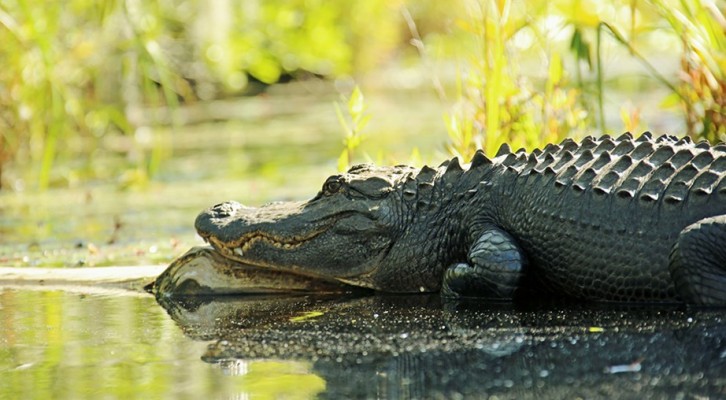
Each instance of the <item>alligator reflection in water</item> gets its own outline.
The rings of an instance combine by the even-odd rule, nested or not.
[[[315,372],[327,381],[324,397],[389,398],[486,398],[492,395],[508,398],[574,397],[677,397],[678,393],[702,396],[726,396],[726,326],[724,312],[671,307],[605,308],[597,306],[576,307],[555,305],[533,306],[471,302],[442,303],[438,295],[386,296],[379,295],[309,296],[263,296],[200,298],[178,300],[160,299],[161,303],[189,337],[198,340],[216,340],[202,357],[204,361],[229,366],[246,359],[287,359],[313,362]]]

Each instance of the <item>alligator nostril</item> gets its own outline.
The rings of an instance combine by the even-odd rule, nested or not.
[[[209,214],[214,218],[226,218],[233,215],[241,206],[239,203],[232,201],[228,201],[226,202],[220,203],[213,206],[209,209]]]
[[[195,227],[198,234],[204,238],[206,238],[211,235],[215,235],[220,234],[221,227],[224,226],[238,214],[240,209],[245,208],[240,203],[233,201],[229,201],[217,204],[200,213],[195,220]]]

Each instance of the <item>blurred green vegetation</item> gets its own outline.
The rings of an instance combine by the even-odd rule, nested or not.
[[[84,0],[56,1],[0,0],[0,56],[4,61],[0,74],[0,185],[10,186],[3,178],[3,168],[12,165],[32,169],[30,186],[41,188],[116,175],[122,187],[140,186],[154,177],[171,153],[174,131],[161,127],[183,125],[183,106],[261,92],[266,86],[291,80],[352,78],[370,84],[368,77],[394,70],[419,70],[431,84],[419,88],[439,92],[448,131],[448,152],[468,157],[478,147],[494,153],[500,144],[530,148],[567,137],[649,128],[640,124],[638,108],[623,104],[615,111],[604,106],[612,91],[646,91],[661,85],[669,94],[656,101],[681,111],[688,136],[720,141],[726,137],[726,24],[724,0],[560,0],[530,3],[523,0],[455,0],[447,3],[433,0],[352,0],[344,2],[317,0],[224,1],[172,0],[145,2],[138,0]],[[99,172],[97,159],[110,151],[121,152],[127,161],[119,170]],[[347,130],[341,163],[348,163],[362,127]],[[74,165],[62,181],[54,182],[51,172],[60,161]],[[104,144],[112,137],[126,137],[125,145],[109,150]],[[457,72],[450,75],[431,65],[454,65]],[[641,65],[640,69],[624,71],[623,65]],[[606,115],[621,115],[619,125]],[[680,60],[680,65],[663,61]]]
[[[447,118],[451,153],[468,157],[478,148],[484,148],[492,155],[505,141],[515,148],[524,147],[529,149],[569,137],[580,138],[586,134],[619,133],[625,130],[645,130],[654,128],[639,125],[639,111],[621,104],[619,126],[609,124],[604,99],[614,91],[648,91],[653,83],[667,89],[668,95],[659,100],[663,107],[678,108],[684,115],[686,131],[675,133],[714,142],[726,140],[726,126],[724,122],[726,77],[726,3],[703,0],[626,0],[619,1],[567,0],[534,3],[508,0],[466,2],[469,17],[459,21],[464,37],[463,55],[468,55],[468,63],[457,84],[459,104]],[[664,64],[663,52],[681,59],[679,68]],[[641,70],[631,71],[623,71],[623,64],[639,65]]]

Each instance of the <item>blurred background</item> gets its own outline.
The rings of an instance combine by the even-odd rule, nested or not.
[[[726,2],[722,0],[559,0],[544,2],[516,0],[334,0],[162,0],[154,2],[135,0],[0,0],[0,265],[72,266],[165,263],[197,242],[191,223],[199,210],[228,198],[254,205],[271,200],[300,199],[314,196],[325,177],[357,162],[435,164],[456,154],[468,159],[478,147],[492,155],[503,142],[530,149],[568,137],[645,131],[718,141],[726,136]]]

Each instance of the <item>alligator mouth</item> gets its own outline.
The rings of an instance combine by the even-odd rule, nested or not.
[[[286,250],[295,250],[325,232],[329,226],[325,226],[320,229],[314,230],[305,235],[297,235],[289,237],[281,237],[273,235],[263,231],[255,231],[248,233],[233,241],[229,242],[224,242],[213,236],[208,236],[206,239],[216,248],[221,250],[222,252],[235,258],[244,258],[247,253],[252,246],[261,242],[277,249]]]

